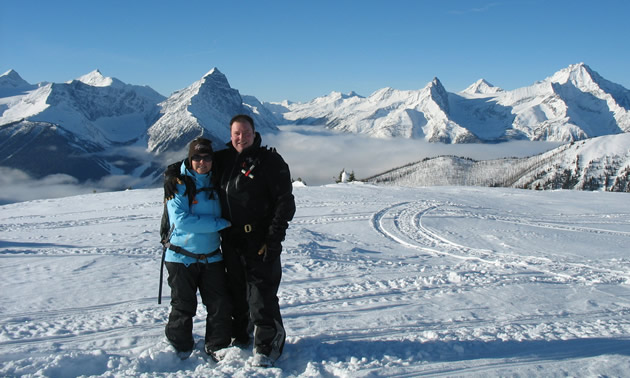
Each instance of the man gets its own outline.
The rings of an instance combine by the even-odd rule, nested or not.
[[[253,119],[247,115],[234,116],[230,122],[231,141],[227,144],[228,148],[214,153],[213,178],[218,191],[222,209],[222,217],[230,221],[233,227],[222,231],[222,248],[228,276],[228,282],[233,302],[233,326],[232,335],[235,345],[249,345],[250,337],[248,328],[251,319],[254,327],[254,366],[272,366],[282,352],[286,336],[280,312],[277,294],[282,274],[280,255],[288,223],[296,212],[289,167],[275,150],[261,146],[261,135],[255,131]]]

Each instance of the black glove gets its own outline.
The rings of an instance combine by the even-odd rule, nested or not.
[[[276,260],[280,256],[282,249],[281,242],[266,242],[261,248],[258,252],[258,255],[263,255],[263,262],[270,263]]]
[[[179,167],[182,163],[174,163],[169,165],[164,173],[164,197],[166,201],[172,199],[177,192],[178,194],[177,185],[180,184],[184,184],[183,179],[180,174]]]
[[[164,182],[164,197],[167,201],[171,199],[178,193],[177,186],[179,183],[180,185],[184,183],[179,177],[175,176],[166,176]]]

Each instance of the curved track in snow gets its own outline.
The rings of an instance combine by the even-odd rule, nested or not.
[[[401,245],[426,253],[441,256],[448,256],[464,260],[474,260],[495,266],[506,266],[517,267],[526,272],[539,272],[560,281],[577,281],[587,283],[615,282],[620,283],[630,282],[630,272],[596,264],[588,265],[581,262],[573,262],[557,256],[541,256],[522,250],[508,253],[498,249],[488,249],[465,245],[451,240],[452,235],[447,235],[440,230],[426,226],[425,218],[430,216],[457,219],[475,219],[491,222],[509,223],[521,227],[525,226],[544,229],[547,233],[551,230],[562,232],[593,233],[601,235],[628,237],[628,232],[577,226],[579,225],[562,223],[557,219],[538,219],[505,215],[488,215],[487,211],[478,210],[460,205],[430,201],[417,201],[396,203],[373,214],[371,221],[372,227],[385,237]]]

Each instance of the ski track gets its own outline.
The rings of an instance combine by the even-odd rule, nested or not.
[[[407,247],[438,255],[445,255],[466,260],[474,259],[490,265],[501,266],[517,266],[527,271],[541,272],[546,277],[563,282],[575,280],[582,282],[602,282],[623,283],[630,282],[630,274],[627,270],[588,266],[584,264],[556,261],[541,257],[522,255],[515,256],[496,251],[469,247],[452,242],[439,234],[423,226],[422,218],[430,213],[441,211],[442,216],[477,218],[556,230],[575,232],[589,232],[628,237],[630,233],[572,226],[562,225],[534,220],[500,216],[486,216],[480,217],[477,212],[465,211],[442,210],[442,205],[420,202],[403,202],[388,207],[374,214],[372,221],[373,228],[387,238]]]

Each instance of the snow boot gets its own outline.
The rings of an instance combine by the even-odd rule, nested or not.
[[[251,365],[257,367],[273,367],[274,363],[274,362],[270,357],[266,355],[261,353],[255,352],[252,360]]]

